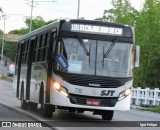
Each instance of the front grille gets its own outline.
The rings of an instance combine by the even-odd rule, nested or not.
[[[116,103],[118,100],[118,98],[116,97],[109,98],[95,97],[84,96],[76,95],[69,95],[70,102],[73,104],[84,105],[88,105],[86,104],[87,100],[92,100],[90,99],[95,100],[99,100],[100,102],[101,103],[97,106],[108,107],[114,107]],[[88,106],[90,106],[89,104]]]
[[[93,87],[108,88],[116,88],[122,86],[122,83],[119,81],[114,79],[110,79],[99,77],[92,77],[90,76],[86,77],[88,76],[82,77],[84,76],[80,76],[78,77],[69,77],[67,81],[68,82],[71,84],[80,86]]]

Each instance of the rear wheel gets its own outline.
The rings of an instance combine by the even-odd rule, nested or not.
[[[114,111],[109,110],[107,111],[102,111],[102,119],[105,120],[112,120],[114,113]]]
[[[22,86],[21,93],[21,108],[25,110],[28,109],[28,104],[24,99],[24,88]]]

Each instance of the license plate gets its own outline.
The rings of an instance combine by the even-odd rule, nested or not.
[[[98,106],[100,104],[100,100],[96,100],[88,99],[90,100],[86,100],[86,104],[89,105],[93,105]]]

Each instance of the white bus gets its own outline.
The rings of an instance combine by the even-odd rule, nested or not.
[[[102,115],[102,120],[112,120],[113,116],[115,110],[129,110],[130,108],[131,93],[133,85],[133,68],[137,66],[138,68],[138,51],[136,49],[134,31],[132,27],[116,23],[98,21],[82,20],[60,20],[23,36],[19,39],[16,58],[15,74],[13,80],[13,86],[15,95],[21,102],[21,108],[26,109],[30,108],[36,110],[38,104],[41,104],[42,113],[46,117],[51,118],[55,109],[64,109],[70,112],[81,113],[85,111],[92,111],[94,115]]]

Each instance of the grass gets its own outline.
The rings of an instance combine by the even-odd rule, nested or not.
[[[160,113],[160,106],[149,106],[145,107],[136,107],[136,109],[140,109],[141,110],[153,112]]]
[[[153,112],[160,113],[160,106],[158,107],[153,107],[145,109],[145,110]]]
[[[0,77],[1,80],[3,80],[7,81],[12,82],[12,79],[6,76],[1,76],[3,77]]]

